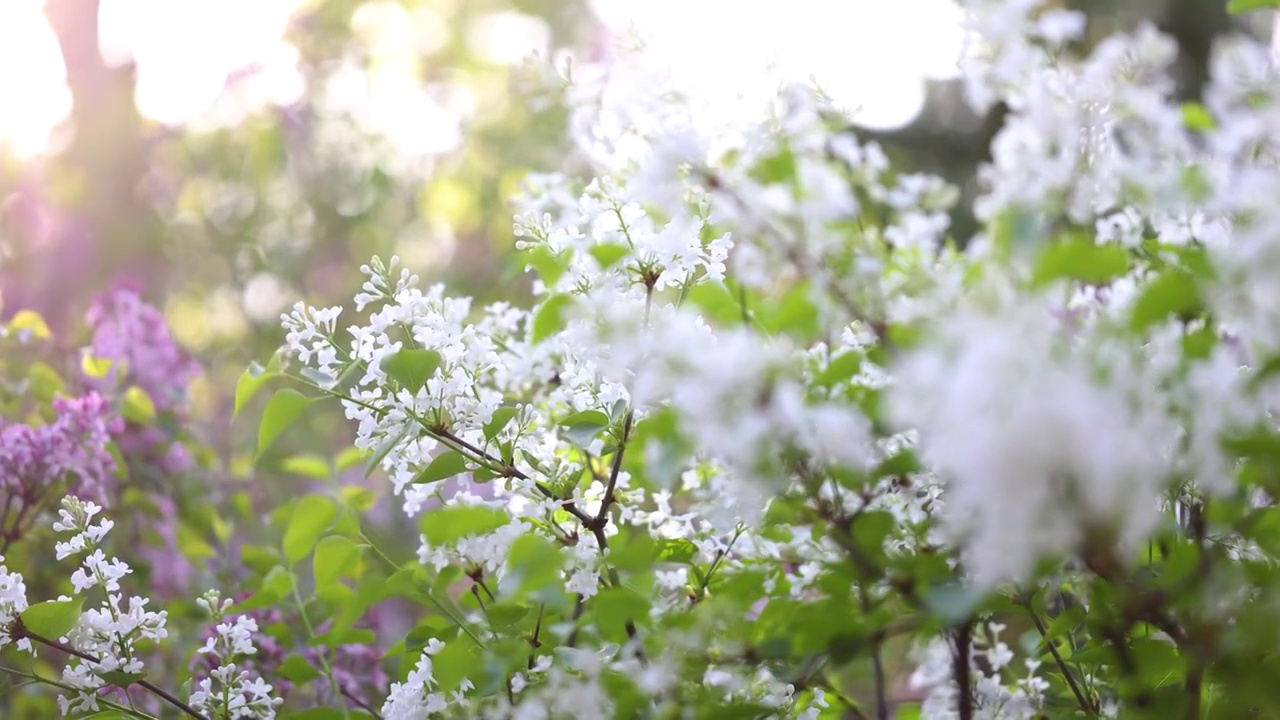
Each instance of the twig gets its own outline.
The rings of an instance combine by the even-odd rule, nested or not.
[[[953,677],[958,689],[957,708],[959,720],[973,720],[975,708],[971,678],[970,652],[972,641],[973,621],[966,621],[955,632],[955,645],[953,659]]]
[[[101,660],[92,655],[60,642],[46,638],[28,630],[19,618],[10,627],[10,635],[13,639],[18,640],[25,638],[74,656],[91,663],[100,664]],[[149,691],[180,710],[189,716],[201,720],[210,720],[208,718],[166,691],[145,679],[141,679],[135,683]]]
[[[357,706],[374,717],[375,720],[383,720],[375,709],[353,694],[345,688],[340,688],[341,694],[351,701]]]
[[[625,450],[630,437],[634,416],[634,411],[629,411],[625,417],[621,437],[617,448],[614,453],[612,465],[602,502],[595,518],[595,523],[602,526],[607,523],[608,511],[615,500],[615,493],[617,481],[619,476]]]
[[[1059,651],[1055,642],[1047,637],[1047,628],[1032,606],[1029,599],[1023,605],[1032,619],[1038,631],[1053,657],[1082,710],[1091,717],[1096,717],[1099,713],[1099,708],[1092,702],[1088,700],[1076,680],[1074,675]]]

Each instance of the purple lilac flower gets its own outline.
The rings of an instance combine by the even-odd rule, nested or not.
[[[172,339],[162,314],[154,307],[143,302],[137,291],[130,288],[121,288],[95,299],[87,314],[87,321],[93,333],[91,350],[96,357],[124,362],[126,377],[110,379],[139,387],[150,396],[158,412],[185,413],[187,399],[187,386],[200,371],[198,363]]]
[[[162,314],[154,307],[144,302],[135,289],[125,286],[95,299],[85,317],[93,335],[89,350],[97,357],[121,363],[123,371],[115,370],[105,378],[86,378],[87,385],[101,390],[135,385],[146,392],[158,413],[182,421],[187,413],[187,387],[200,370],[199,364],[172,339]],[[152,466],[166,475],[180,474],[192,468],[191,456],[161,428],[130,425],[114,439],[130,466],[141,464]]]
[[[162,314],[154,307],[144,302],[136,289],[126,285],[95,299],[85,318],[92,333],[90,352],[95,356],[120,363],[106,378],[86,378],[87,384],[105,391],[135,386],[147,393],[159,415],[169,422],[155,425],[125,424],[113,438],[133,477],[171,478],[191,470],[195,462],[186,447],[174,438],[168,427],[185,421],[188,410],[188,384],[201,371],[197,362],[172,339]],[[156,514],[150,526],[159,534],[162,546],[144,548],[143,555],[151,569],[150,578],[152,592],[162,597],[184,594],[195,571],[177,546],[177,506],[170,494],[173,486],[165,481],[160,488],[145,488]]]
[[[0,486],[5,497],[1,522],[4,546],[19,538],[35,519],[35,514],[40,503],[52,495],[71,494],[107,507],[109,503],[108,487],[116,467],[107,448],[113,434],[122,429],[122,422],[105,399],[94,391],[79,398],[56,398],[52,404],[56,416],[53,422],[43,425],[32,425],[0,422]]]

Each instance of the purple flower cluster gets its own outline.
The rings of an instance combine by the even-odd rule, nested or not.
[[[162,314],[154,307],[145,303],[136,290],[121,288],[95,299],[85,318],[92,332],[91,351],[97,357],[124,363],[124,376],[107,378],[117,383],[127,382],[140,388],[148,394],[159,413],[184,413],[187,401],[187,386],[200,371],[198,363],[172,339]]]
[[[49,498],[70,494],[108,507],[108,486],[116,469],[108,448],[112,435],[122,429],[123,423],[105,398],[93,391],[79,398],[58,398],[52,403],[56,418],[48,424],[38,425],[0,422],[0,488],[5,496],[1,518],[4,547],[22,535],[34,520],[41,503]]]
[[[150,585],[153,593],[162,597],[183,594],[187,589],[194,569],[179,550],[177,539],[177,508],[170,479],[192,469],[194,461],[186,446],[174,436],[188,416],[188,385],[201,369],[196,361],[173,340],[161,311],[143,301],[138,291],[125,285],[95,299],[85,317],[92,334],[89,350],[96,357],[113,361],[115,365],[105,378],[85,377],[85,384],[104,392],[121,391],[133,385],[147,393],[161,421],[148,425],[125,422],[113,437],[134,481],[152,480],[152,487],[139,487],[147,492],[154,514],[146,525],[159,536],[160,546],[144,545],[139,554],[151,569]]]
[[[185,419],[187,408],[187,387],[200,370],[198,363],[172,339],[162,314],[154,307],[145,303],[136,291],[126,287],[96,298],[85,317],[93,335],[89,349],[94,356],[120,363],[106,378],[86,378],[87,385],[105,392],[114,387],[136,386],[148,394],[159,415],[178,421]],[[175,441],[159,426],[143,427],[130,424],[115,440],[130,465],[146,464],[157,469],[166,476],[182,473],[192,468],[192,460],[185,447]]]

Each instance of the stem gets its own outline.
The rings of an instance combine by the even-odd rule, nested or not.
[[[322,669],[330,687],[331,691],[341,704],[343,720],[350,720],[350,711],[342,696],[341,689],[333,675],[332,668],[327,652],[316,653],[321,662]],[[314,640],[316,634],[313,626],[306,611],[305,604],[297,587],[297,582],[292,582],[292,592],[297,610],[307,632],[308,640]]]
[[[454,623],[471,639],[480,647],[484,648],[485,644],[470,628],[465,620],[457,617],[437,598],[433,595],[429,588],[419,586],[419,590],[436,608],[440,612]],[[361,537],[375,553],[382,560],[395,570],[399,570],[400,566],[392,560],[365,534],[361,532]]]
[[[341,689],[341,694],[370,715],[376,720],[382,720],[382,719],[378,712],[372,707],[367,704],[344,688]]]
[[[1047,637],[1047,628],[1028,600],[1024,606],[1053,657],[1077,701],[1081,709],[1090,717],[1097,717],[1099,710],[1095,704],[1089,701],[1077,682],[1073,673],[1058,649],[1056,643]]]
[[[967,621],[955,631],[955,649],[953,657],[953,676],[958,689],[957,710],[959,720],[973,720],[975,707],[971,680],[970,651],[972,641],[973,625],[971,621]]]
[[[16,686],[20,688],[32,683],[43,684],[68,692],[77,693],[84,690],[34,673],[27,673],[0,665],[0,672],[27,679],[32,682]],[[106,708],[147,720],[158,720],[153,716],[130,706],[128,707],[99,696],[96,701]]]
[[[1185,720],[1199,720],[1201,713],[1204,667],[1199,663],[1191,668],[1184,683],[1184,691],[1188,702],[1184,716]]]
[[[594,519],[596,524],[603,526],[608,520],[608,510],[616,500],[615,495],[616,486],[625,450],[631,434],[634,416],[634,411],[629,411],[625,418],[620,441],[613,458],[610,474],[601,505],[597,514]]]
[[[884,636],[882,632],[876,632],[872,637],[872,654],[871,658],[875,689],[876,709],[876,720],[889,720],[889,712],[885,674],[882,659]],[[859,586],[859,599],[862,612],[866,615],[872,611],[870,598],[864,586]]]
[[[14,622],[10,629],[10,634],[15,640],[25,638],[95,664],[100,664],[100,659],[63,643],[49,639],[29,631],[19,619]],[[143,678],[135,683],[154,694],[183,712],[190,717],[205,720],[209,719],[169,693]]]
[[[576,647],[579,630],[579,623],[585,610],[585,597],[580,593],[576,594],[574,611],[572,616],[573,628],[569,636],[566,641],[566,646],[570,648]]]
[[[545,604],[540,604],[539,611],[534,631],[530,639],[531,649],[529,659],[527,663],[527,669],[530,670],[534,669],[537,650],[542,645],[539,638],[542,625],[545,608]]]

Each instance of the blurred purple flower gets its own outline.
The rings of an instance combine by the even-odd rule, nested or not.
[[[94,391],[79,398],[56,398],[53,403],[55,418],[50,424],[38,425],[0,422],[0,487],[4,495],[3,511],[0,515],[4,547],[20,537],[35,519],[36,508],[50,495],[71,494],[107,507],[109,502],[108,486],[117,467],[107,448],[112,434],[122,430],[122,421],[104,397]]]
[[[135,386],[146,392],[163,422],[152,425],[124,423],[113,438],[134,479],[160,478],[160,487],[141,487],[153,507],[146,526],[157,534],[161,545],[144,547],[141,553],[149,567],[150,592],[163,598],[186,594],[195,570],[179,548],[177,536],[178,507],[172,495],[175,486],[167,481],[192,469],[195,462],[186,447],[174,437],[174,428],[181,428],[188,415],[188,385],[201,369],[197,362],[173,340],[161,311],[143,301],[137,289],[127,284],[94,299],[85,317],[92,336],[89,350],[94,356],[118,363],[105,378],[85,377],[85,384],[105,392]]]
[[[160,413],[185,411],[188,385],[200,371],[200,365],[172,339],[162,314],[154,307],[144,302],[135,289],[123,287],[95,299],[85,317],[93,334],[90,347],[94,356],[124,363],[124,376],[107,378],[112,381],[138,386],[148,394]]]

